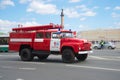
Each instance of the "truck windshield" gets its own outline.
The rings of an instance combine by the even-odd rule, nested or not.
[[[69,32],[65,32],[57,33],[58,32],[52,34],[52,38],[72,38],[73,36],[73,34]]]

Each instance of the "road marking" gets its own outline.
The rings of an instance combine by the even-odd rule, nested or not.
[[[116,57],[116,58],[120,58],[120,57]]]
[[[39,62],[21,62],[19,63],[30,64],[45,64],[47,63]]]
[[[116,69],[108,68],[98,67],[88,66],[84,66],[72,65],[65,65],[68,67],[78,68],[82,68],[93,69],[101,70],[114,71],[120,71],[120,69]]]
[[[27,70],[36,70],[36,68],[32,68],[26,67],[21,68],[19,67],[20,68],[9,66],[1,66],[2,68],[7,69],[14,69]]]
[[[26,70],[36,70],[36,68],[19,68],[17,69]]]
[[[43,64],[47,64],[43,62],[30,62],[18,61],[0,61],[1,62],[2,62],[6,63],[4,62],[8,63],[7,62],[11,63],[9,62],[13,63],[17,63],[30,64],[39,64],[37,65]]]
[[[19,79],[15,79],[18,80],[23,80],[25,79],[17,78]]]
[[[105,60],[107,58],[104,58],[96,56],[89,56],[89,57],[97,59],[104,59]]]
[[[109,60],[116,61],[120,61],[120,59],[112,59],[109,57],[105,58],[96,56],[88,56],[91,58],[102,60]],[[117,58],[117,57],[116,56],[116,58]]]
[[[3,68],[10,69],[14,68],[11,66],[0,66]]]
[[[17,56],[19,55],[0,55],[0,57],[10,57]]]

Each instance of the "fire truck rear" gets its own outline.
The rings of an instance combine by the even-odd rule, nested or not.
[[[90,53],[92,52],[91,47],[91,43],[84,39],[79,39],[75,38],[72,31],[70,30],[64,30],[60,25],[48,24],[50,25],[35,26],[23,27],[13,28],[11,34],[10,32],[9,46],[9,50],[14,51],[20,52],[19,53],[19,55],[22,61],[29,61],[33,60],[36,55],[40,60],[48,59],[46,58],[51,54],[58,54],[62,55],[62,58],[63,62],[67,63],[71,63],[75,62],[75,57],[76,57],[78,61],[83,61],[87,59],[88,53]]]

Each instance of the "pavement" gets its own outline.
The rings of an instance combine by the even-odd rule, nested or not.
[[[39,61],[36,57],[33,61],[29,62],[25,62],[21,61],[19,55],[18,57],[18,53],[0,53],[0,80],[119,80],[120,78],[120,50],[118,49],[114,50],[94,50],[94,53],[90,54],[89,55],[86,61],[80,62],[76,61],[75,63],[71,64],[69,64],[63,63],[60,55],[50,55],[47,60]]]

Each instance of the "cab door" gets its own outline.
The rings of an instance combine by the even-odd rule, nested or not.
[[[60,51],[60,45],[61,39],[60,38],[60,34],[54,33],[52,33],[52,37],[50,43],[50,51]]]

